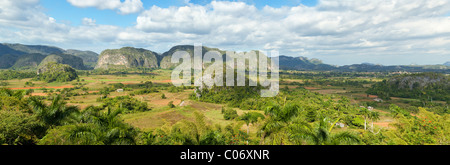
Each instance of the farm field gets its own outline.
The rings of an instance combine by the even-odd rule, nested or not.
[[[82,113],[93,107],[102,107],[101,113],[107,113],[116,108],[129,107],[118,115],[121,121],[142,133],[155,133],[163,131],[166,135],[178,127],[184,127],[183,123],[199,123],[199,113],[201,120],[208,129],[224,131],[231,131],[235,134],[244,136],[240,144],[298,144],[294,141],[290,141],[286,134],[280,132],[265,136],[262,131],[271,116],[267,109],[272,102],[284,106],[289,103],[299,107],[303,116],[296,118],[310,122],[309,125],[316,126],[320,120],[326,120],[332,125],[330,134],[337,134],[349,132],[357,134],[368,144],[386,144],[395,143],[395,139],[383,139],[377,135],[388,134],[383,136],[394,136],[398,128],[398,123],[403,122],[404,118],[399,118],[395,109],[407,109],[406,115],[416,116],[425,114],[413,106],[419,103],[417,99],[394,97],[390,100],[383,101],[375,95],[365,93],[374,83],[381,82],[382,78],[373,77],[369,78],[335,76],[337,77],[325,77],[317,72],[301,72],[305,75],[314,75],[314,77],[307,77],[297,78],[291,75],[283,75],[280,84],[280,93],[277,97],[267,99],[255,98],[248,94],[243,96],[235,94],[242,92],[241,90],[234,91],[211,93],[200,98],[195,97],[196,90],[194,86],[186,87],[173,87],[170,78],[170,70],[153,70],[145,74],[137,72],[102,75],[86,74],[81,73],[77,79],[69,82],[56,82],[48,83],[31,79],[20,79],[6,80],[8,85],[3,87],[14,91],[33,90],[30,94],[24,97],[39,97],[47,104],[51,104],[55,96],[62,95],[67,106],[76,106]],[[241,117],[250,114],[259,114],[263,116],[248,123]],[[370,114],[376,114],[376,119],[362,114],[364,109],[368,109]],[[221,101],[216,98],[225,98],[230,94],[241,99],[231,97],[229,101]],[[234,117],[228,118],[224,110],[235,113]],[[315,113],[308,109],[315,107],[321,107]],[[442,101],[433,101],[437,104],[446,104]],[[288,124],[279,129],[289,128]],[[322,119],[321,114],[328,117]],[[135,104],[142,103],[144,107]],[[142,108],[136,111],[136,107]],[[307,142],[302,140],[302,144]]]

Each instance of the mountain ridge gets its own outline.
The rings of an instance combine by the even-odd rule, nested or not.
[[[109,64],[120,66],[127,68],[139,67],[156,68],[169,69],[177,65],[170,62],[173,53],[178,50],[182,50],[187,52],[193,57],[194,45],[177,45],[172,47],[167,51],[161,54],[155,52],[147,49],[130,47],[124,47],[117,49],[107,49],[98,54],[92,51],[84,51],[72,49],[65,50],[54,46],[36,45],[10,44],[6,43],[0,43],[0,69],[18,69],[25,64],[29,64],[33,67],[24,67],[32,69],[41,58],[38,54],[46,56],[58,54],[66,54],[80,57],[85,65],[84,69],[93,69],[102,68],[106,69]],[[320,71],[334,71],[357,72],[377,72],[390,71],[425,72],[430,71],[450,73],[450,62],[437,65],[391,65],[387,66],[365,62],[366,63],[339,66],[323,63],[320,59],[303,57],[295,57],[284,55],[280,55],[279,65],[282,70]],[[203,46],[203,54],[207,51],[213,50],[217,51],[225,58],[226,50],[221,50],[217,48],[212,48]],[[105,53],[109,54],[110,58],[105,58]],[[71,66],[77,69],[83,68],[78,66]],[[117,60],[107,61],[115,58]],[[29,54],[34,54],[35,57]]]
[[[78,69],[89,69],[89,67],[86,67],[83,61],[91,62],[96,59],[98,55],[94,52],[90,51],[84,51],[71,49],[65,50],[61,48],[53,46],[41,45],[27,45],[16,43],[0,43],[0,69],[35,69],[49,56],[53,57],[51,61],[55,62],[59,62],[63,64],[68,64],[72,67]],[[58,57],[51,56],[53,55],[59,56],[65,58],[57,60]],[[80,63],[80,59],[82,60]]]

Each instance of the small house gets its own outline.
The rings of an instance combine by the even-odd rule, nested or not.
[[[124,90],[122,89],[117,89],[116,92],[124,92]]]
[[[335,124],[337,127],[341,128],[345,127],[345,124],[343,123],[339,123],[339,122]]]

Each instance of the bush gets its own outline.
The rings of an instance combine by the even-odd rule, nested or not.
[[[222,108],[222,113],[224,117],[225,120],[232,120],[238,117],[237,111],[233,109],[229,108],[225,109]]]
[[[8,86],[10,84],[7,82],[0,82],[0,86]]]
[[[130,112],[142,112],[150,110],[146,102],[142,102],[132,97],[128,96],[120,96],[113,98],[108,98],[98,99],[96,100],[101,101],[105,104],[103,104],[104,107],[121,108],[119,109],[125,110],[125,113]]]
[[[168,105],[170,108],[174,108],[175,106],[173,103],[173,101],[170,101],[168,104]]]

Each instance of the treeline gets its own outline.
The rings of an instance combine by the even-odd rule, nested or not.
[[[364,84],[370,84],[371,82],[367,80],[357,80],[339,79],[318,79],[314,80],[305,80],[302,85],[319,85],[323,86],[327,85],[332,86],[345,86],[358,87],[362,88]]]
[[[0,70],[0,80],[6,80],[19,79],[32,78],[36,77],[37,73],[34,71],[25,71],[7,70]]]
[[[148,74],[152,75],[153,74],[152,71],[156,70],[153,68],[137,67],[135,68],[115,68],[103,69],[85,70],[77,70],[77,73],[80,75],[87,75],[85,76],[92,75],[118,75],[137,74],[142,74],[146,75]]]

